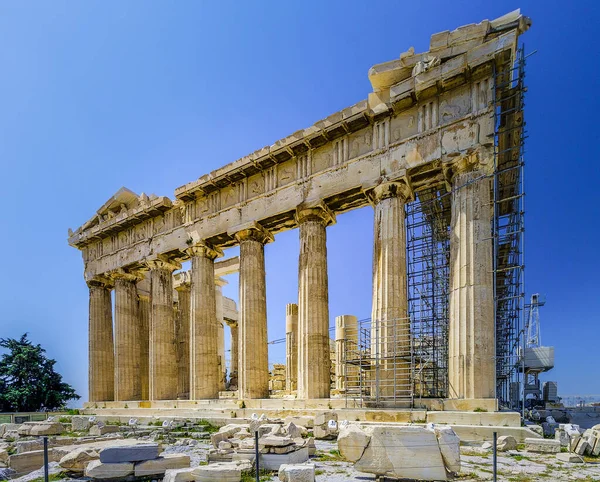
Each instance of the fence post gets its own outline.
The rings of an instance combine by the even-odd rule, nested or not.
[[[45,482],[49,482],[49,476],[48,455],[48,437],[44,435],[43,439],[44,455],[44,480]]]
[[[493,432],[493,482],[497,482],[497,432]]]
[[[259,464],[259,432],[257,429],[254,434],[255,442],[255,454],[256,476],[256,482],[259,482],[260,478],[259,471],[260,473]]]

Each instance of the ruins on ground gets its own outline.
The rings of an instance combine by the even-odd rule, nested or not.
[[[411,48],[394,60],[373,66],[368,73],[372,88],[364,100],[274,143],[176,189],[174,199],[120,189],[84,225],[69,233],[69,244],[82,252],[89,295],[89,407],[104,408],[311,408],[386,408],[496,411],[499,406],[512,406],[519,397],[516,342],[523,305],[522,203],[523,87],[524,56],[518,41],[531,22],[515,11],[503,17],[432,35],[428,52],[417,53]],[[327,230],[344,212],[370,205],[374,210],[372,318],[365,321],[350,315],[337,317],[334,337],[330,335],[326,244]],[[298,299],[280,309],[286,311],[286,367],[279,367],[270,387],[296,397],[289,401],[270,399],[264,246],[278,233],[291,228],[299,231]],[[239,305],[221,295],[222,276],[239,270]],[[231,367],[225,367],[223,330],[229,328],[232,340]],[[240,257],[221,260],[224,248],[240,245]],[[191,271],[181,272],[183,261],[191,261]]]

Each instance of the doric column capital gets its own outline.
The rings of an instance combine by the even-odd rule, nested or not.
[[[113,281],[114,282],[121,280],[132,282],[136,283],[144,279],[144,276],[141,270],[137,269],[136,270],[132,270],[121,268],[112,271],[108,274]]]
[[[385,199],[392,198],[398,198],[405,202],[411,198],[412,194],[410,186],[404,181],[398,181],[396,182],[385,182],[375,187],[369,192],[369,196],[372,202],[376,204]]]
[[[482,160],[480,156],[476,153],[475,153],[460,157],[447,164],[445,168],[449,173],[450,180],[453,181],[455,177],[471,172],[479,171],[483,175],[488,175],[493,173],[493,163],[486,160]]]
[[[112,289],[114,286],[114,281],[107,275],[99,275],[85,281],[89,288],[97,288]]]
[[[223,321],[231,328],[237,328],[238,326],[238,321],[228,319],[224,318]]]
[[[234,233],[233,235],[238,242],[239,243],[248,240],[257,241],[263,244],[266,244],[274,240],[273,235],[261,225],[255,222],[251,224],[243,227]]]
[[[174,275],[174,289],[178,291],[189,291],[191,288],[191,275],[190,271],[182,271]]]
[[[316,206],[306,207],[301,205],[297,207],[295,215],[296,221],[299,225],[311,221],[315,221],[319,222],[325,226],[335,224],[336,220],[335,215],[324,203]]]
[[[173,271],[181,269],[181,263],[175,260],[161,257],[158,258],[145,260],[144,263],[149,269],[154,270],[167,270],[173,272]]]
[[[204,257],[213,260],[219,257],[224,256],[222,250],[204,242],[200,242],[193,245],[186,249],[185,252],[191,257]]]

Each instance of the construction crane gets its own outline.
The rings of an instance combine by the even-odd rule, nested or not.
[[[542,390],[539,379],[539,374],[551,370],[554,366],[554,346],[542,346],[541,341],[541,330],[539,308],[545,305],[545,299],[536,293],[531,296],[531,301],[529,307],[529,312],[525,328],[525,341],[520,362],[524,373],[524,397],[526,405],[530,407],[543,405]]]
[[[527,325],[527,335],[526,346],[529,348],[537,347],[541,346],[540,321],[539,320],[539,308],[545,305],[545,300],[538,294],[532,294]]]

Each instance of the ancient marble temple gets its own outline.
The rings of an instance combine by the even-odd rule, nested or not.
[[[174,197],[138,195],[124,188],[111,197],[90,220],[69,235],[69,244],[82,251],[89,294],[89,397],[91,401],[133,400],[216,399],[227,384],[236,386],[240,400],[269,397],[265,263],[264,246],[283,230],[298,229],[300,239],[297,302],[287,307],[287,388],[301,399],[330,398],[330,349],[326,233],[339,214],[371,204],[374,210],[374,235],[372,313],[385,331],[387,320],[407,318],[405,204],[430,186],[443,185],[451,192],[449,375],[449,397],[459,399],[489,399],[495,397],[494,334],[490,189],[489,177],[494,165],[493,70],[513,63],[519,35],[529,28],[529,20],[515,12],[493,21],[485,21],[432,35],[428,52],[417,53],[411,48],[394,60],[373,66],[368,73],[372,88],[366,99],[174,190]],[[221,296],[222,276],[239,270],[239,306]],[[223,330],[226,323],[232,332],[231,366],[224,366]],[[408,357],[411,345],[401,343],[376,349]],[[240,246],[239,258],[221,260],[225,247]],[[191,261],[191,271],[180,272],[183,261]],[[344,327],[340,325],[338,344],[343,342]]]

